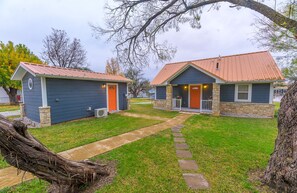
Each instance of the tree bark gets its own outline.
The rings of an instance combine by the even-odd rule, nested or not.
[[[274,151],[271,156],[268,166],[265,172],[263,180],[271,187],[275,188],[279,192],[297,192],[297,82],[295,82],[288,90],[284,97],[282,98],[278,118],[278,134],[277,138],[275,142],[275,147]]]
[[[15,88],[10,87],[8,88],[4,86],[3,87],[3,88],[8,96],[9,96],[10,104],[12,105],[16,105],[18,103],[17,96],[17,89]]]
[[[12,123],[0,115],[0,147],[1,153],[5,160],[11,165],[19,169],[30,172],[39,178],[47,181],[52,184],[48,192],[59,193],[74,193],[79,192],[80,188],[87,185],[104,176],[109,175],[104,165],[100,165],[89,161],[79,161],[79,162],[68,160],[50,151],[29,133],[26,126],[22,122],[16,121]]]

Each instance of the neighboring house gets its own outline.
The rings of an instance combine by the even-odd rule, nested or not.
[[[0,89],[0,104],[6,104],[10,103],[9,97],[6,92],[1,86]],[[22,98],[21,97],[22,93],[21,95],[21,90],[18,90],[17,93],[17,97],[19,102],[21,102]]]
[[[171,110],[177,110],[194,111],[211,113],[215,115],[245,116],[252,117],[273,117],[274,113],[274,106],[272,102],[273,96],[273,82],[284,79],[271,54],[267,51],[260,52],[241,54],[236,55],[212,58],[189,61],[167,64],[163,68],[154,79],[151,84],[156,87],[156,96],[154,102],[154,107],[157,108]]]
[[[94,116],[94,109],[101,108],[107,108],[108,112],[118,111],[127,109],[127,102],[126,98],[127,92],[127,83],[131,81],[124,77],[117,75],[109,75],[105,74],[73,69],[69,69],[21,62],[11,78],[13,80],[21,80],[22,82],[24,103],[24,112],[26,118],[40,124],[42,126],[49,125],[72,120],[87,117]]]

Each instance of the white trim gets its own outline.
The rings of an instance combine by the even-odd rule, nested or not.
[[[252,90],[252,84],[235,84],[235,90],[234,94],[235,92],[235,98],[234,96],[235,102],[251,102]],[[241,85],[248,85],[248,98],[247,100],[239,99],[238,98],[238,86]]]
[[[24,99],[24,91],[23,80],[21,80],[22,90],[22,101],[23,105],[25,100]]]
[[[269,104],[273,104],[273,96],[274,92],[273,83],[270,83],[270,91],[269,100]]]
[[[157,100],[157,86],[155,86],[155,100]]]
[[[24,64],[20,63],[16,70],[14,72],[10,79],[13,80],[22,80],[24,76],[26,73],[24,73],[18,78],[14,77],[18,75],[18,73],[22,73],[20,72],[20,68],[21,68],[28,72],[33,76],[35,77],[37,75],[34,73],[23,65]]]
[[[111,85],[116,85],[117,89],[117,97],[116,95],[117,99],[117,111],[119,111],[119,88],[118,83],[105,83],[106,85],[106,96],[107,106],[106,104],[108,113],[109,111],[109,102],[108,98],[109,100],[108,91],[108,86]]]
[[[45,77],[41,77],[41,87],[42,101],[42,107],[46,107],[48,106],[47,97],[47,92],[46,83],[46,79]]]
[[[65,76],[60,76],[50,75],[38,74],[35,76],[41,77],[52,78],[59,79],[63,79],[78,80],[82,80],[97,81],[107,82],[109,81],[123,83],[129,83],[133,81],[118,80],[106,79],[91,78],[85,77],[87,78],[81,77]]]

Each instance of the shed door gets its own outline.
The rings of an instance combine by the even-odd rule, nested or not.
[[[117,85],[108,85],[108,104],[109,112],[114,111],[118,110],[117,109]]]
[[[196,86],[191,85],[190,88],[190,108],[199,109],[200,107],[200,93],[201,95],[200,91],[201,93],[200,85],[196,85]]]

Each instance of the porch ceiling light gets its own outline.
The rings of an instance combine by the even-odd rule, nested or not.
[[[187,86],[184,86],[184,89],[187,89]]]
[[[209,85],[204,85],[203,87],[205,90],[208,86]]]

